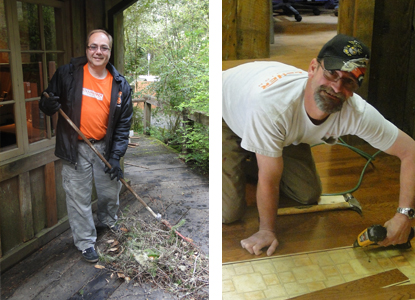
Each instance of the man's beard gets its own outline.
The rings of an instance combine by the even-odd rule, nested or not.
[[[317,106],[320,110],[326,113],[331,114],[340,111],[342,107],[344,102],[347,100],[345,95],[341,93],[335,93],[333,89],[329,87],[321,86],[316,89],[316,90],[314,94],[314,98]],[[337,101],[326,95],[325,94],[325,93],[329,93],[329,94],[338,98]]]

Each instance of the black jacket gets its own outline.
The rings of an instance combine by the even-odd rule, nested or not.
[[[109,121],[105,138],[104,137],[106,146],[103,155],[107,160],[111,157],[118,159],[124,155],[127,149],[130,126],[131,126],[133,110],[131,96],[131,87],[123,76],[116,70],[114,66],[108,63],[107,68],[113,77],[109,117]],[[47,93],[51,92],[60,98],[61,108],[79,129],[80,123],[83,82],[83,68],[87,61],[87,57],[81,57],[77,58],[72,58],[69,64],[59,67],[53,76],[46,90]],[[62,116],[59,115],[56,132],[56,140],[55,155],[76,165],[78,152],[77,152],[78,134],[68,123]],[[45,101],[49,100],[42,96],[39,107],[43,111]],[[121,103],[117,104],[119,92],[122,92]]]

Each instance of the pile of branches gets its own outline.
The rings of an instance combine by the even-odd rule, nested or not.
[[[109,231],[104,235],[98,248],[102,267],[109,269],[120,278],[128,282],[133,280],[137,284],[150,284],[156,289],[161,289],[180,298],[193,299],[208,299],[208,291],[209,275],[208,258],[198,249],[175,234],[175,230],[184,224],[184,220],[171,230],[161,223],[156,221],[144,221],[134,216],[119,219],[120,230],[116,232]]]

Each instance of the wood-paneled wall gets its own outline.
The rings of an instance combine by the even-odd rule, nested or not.
[[[408,79],[415,74],[415,69],[410,67],[415,57],[411,52],[413,45],[414,0],[402,0],[398,1],[376,0],[374,19],[372,47],[372,59],[370,81],[370,93],[368,99],[385,117],[404,131],[415,137],[413,126],[414,103],[413,94],[408,96],[408,91],[415,82]]]
[[[415,0],[390,1],[386,0],[340,0],[338,32],[354,36],[360,39],[371,48],[371,60],[368,74],[362,87],[358,92],[373,105],[389,120],[411,136],[415,137],[414,127],[415,97],[415,58],[414,35],[414,12]]]
[[[58,158],[54,156],[54,149],[50,149],[46,151],[11,163],[0,166],[0,257],[1,269],[2,271],[19,260],[22,254],[22,246],[27,242],[36,240],[51,231],[58,233],[70,227],[67,222],[58,228],[55,228],[61,220],[65,220],[67,214],[65,200],[65,195],[61,185],[61,175],[62,163]],[[35,249],[30,247],[23,250],[24,253],[29,252]]]

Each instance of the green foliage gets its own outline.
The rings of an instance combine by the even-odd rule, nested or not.
[[[126,77],[131,82],[138,79],[139,75],[153,74],[159,77],[159,81],[154,82],[140,93],[156,95],[161,108],[152,117],[162,116],[166,124],[164,128],[151,128],[150,133],[166,143],[175,145],[181,140],[187,140],[187,149],[192,149],[192,155],[185,156],[185,160],[201,166],[208,166],[208,136],[202,136],[209,131],[198,128],[193,132],[182,132],[180,120],[184,108],[190,113],[197,111],[207,114],[209,109],[209,0],[144,0],[137,2],[124,12],[125,43],[125,62]],[[152,55],[149,62],[148,54]]]
[[[180,152],[182,148],[180,136],[177,135],[176,132],[172,132],[169,130],[165,128],[161,127],[150,127],[149,130],[149,134],[154,137]]]
[[[169,244],[174,244],[177,239],[176,231],[187,222],[186,221],[185,219],[181,219],[180,222],[171,228],[170,233]]]
[[[133,132],[143,132],[143,110],[138,106],[134,106],[133,109],[133,115],[131,129],[135,131]]]
[[[201,124],[196,123],[192,130],[187,131],[183,132],[183,137],[185,140],[186,154],[182,154],[182,156],[186,162],[190,162],[204,172],[207,173],[209,169],[209,128]]]

